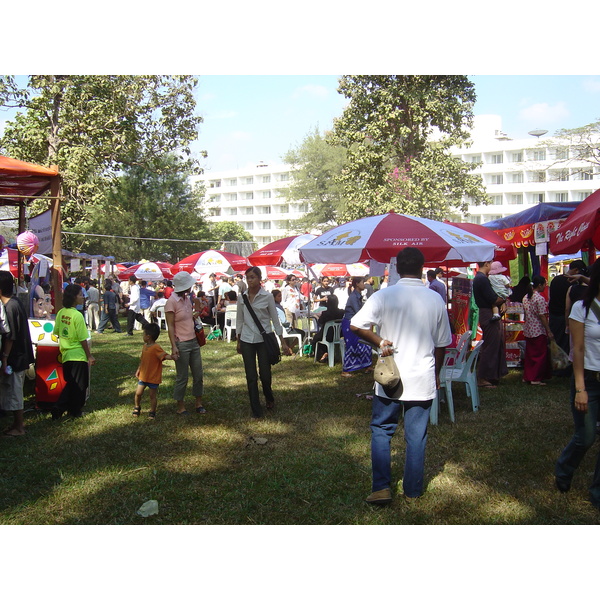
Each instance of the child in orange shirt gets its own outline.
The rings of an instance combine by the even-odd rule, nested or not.
[[[157,405],[157,395],[158,387],[162,380],[162,362],[166,359],[173,360],[172,356],[166,353],[156,341],[160,334],[160,327],[155,323],[146,323],[143,327],[143,337],[144,345],[139,366],[136,372],[136,376],[138,383],[135,394],[133,416],[139,417],[141,412],[141,401],[145,388],[148,387],[150,399],[150,410],[148,415],[150,419],[154,419],[156,415]]]

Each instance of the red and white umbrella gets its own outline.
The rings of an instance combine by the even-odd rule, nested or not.
[[[298,277],[303,277],[304,275],[301,271],[293,269],[284,269],[279,267],[273,266],[259,266],[262,273],[262,280],[268,279],[271,280],[284,280],[288,275],[292,274]]]
[[[600,248],[600,189],[585,198],[564,221],[556,231],[550,233],[550,250],[554,255],[567,254],[573,254],[589,246],[590,242],[596,248]]]
[[[242,256],[224,251],[210,250],[196,253],[185,258],[180,261],[173,266],[173,272],[185,271],[189,273],[197,272],[201,274],[216,272],[226,272],[230,269],[237,272],[244,271],[248,268],[249,264],[246,258]]]
[[[248,256],[248,262],[254,266],[279,266],[283,263],[290,265],[299,265],[303,263],[299,255],[299,249],[318,236],[306,233],[305,234],[283,238],[267,245]]]
[[[497,234],[492,230],[482,225],[470,223],[449,223],[452,225],[471,233],[483,239],[493,243],[496,247],[493,259],[504,263],[517,257],[517,249],[513,244]]]
[[[118,263],[110,265],[110,269],[112,274],[118,275],[118,273],[125,271],[128,267],[125,265]],[[102,263],[99,268],[100,272],[105,275],[105,265],[106,264]]]
[[[337,277],[363,277],[369,275],[369,268],[366,264],[362,263],[343,264],[339,263],[329,263],[331,264],[319,265],[312,265],[312,270],[319,273],[320,276]]]
[[[171,269],[172,265],[168,263],[160,262],[144,262],[130,267],[121,272],[117,275],[120,280],[125,281],[129,279],[129,277],[133,275],[140,280],[155,281],[166,279],[172,279],[174,274]]]
[[[449,224],[428,219],[398,214],[392,211],[386,214],[359,219],[334,228],[304,245],[300,251],[301,257],[307,262],[356,263],[372,259],[381,263],[389,263],[404,247],[416,247],[422,252],[427,263],[444,263],[454,265],[461,265],[492,260],[494,255],[495,245],[479,237]]]

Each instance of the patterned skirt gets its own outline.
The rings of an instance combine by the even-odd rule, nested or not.
[[[345,350],[343,360],[343,372],[352,372],[368,368],[372,366],[372,351],[371,346],[365,343],[350,330],[350,319],[344,318],[341,324],[341,330],[345,343]]]

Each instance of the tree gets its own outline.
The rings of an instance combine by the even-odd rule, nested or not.
[[[176,166],[185,171],[196,170],[196,162],[191,157],[189,145],[197,136],[197,127],[203,120],[194,114],[195,102],[193,93],[197,80],[188,76],[150,76],[43,75],[29,77],[27,86],[21,89],[13,76],[0,76],[0,106],[24,109],[6,126],[0,142],[0,150],[14,158],[46,165],[58,164],[62,174],[65,199],[62,210],[63,223],[69,228],[87,219],[86,208],[100,201],[111,180],[126,168],[135,166],[156,170],[160,158],[170,153],[176,153],[185,158]],[[41,210],[48,207],[39,205],[33,209]]]
[[[540,141],[539,145],[549,149],[557,161],[549,167],[551,168],[559,164],[565,166],[573,166],[573,175],[579,178],[593,179],[594,167],[600,166],[600,120],[578,128],[557,130],[553,139]]]
[[[224,221],[223,222],[211,223],[209,236],[211,241],[240,241],[251,242],[253,239],[252,235],[236,222]]]
[[[450,155],[451,146],[462,145],[468,140],[475,94],[473,84],[463,76],[345,76],[340,79],[339,91],[351,100],[341,117],[335,121],[332,142],[347,148],[347,160],[339,179],[345,195],[344,219],[349,220],[373,214],[381,214],[392,209],[397,212],[441,220],[458,210],[466,214],[469,208],[463,197],[467,196],[476,204],[488,202],[481,178],[470,173],[475,166]]]
[[[342,187],[338,180],[345,163],[346,149],[329,143],[330,133],[323,135],[316,128],[307,135],[301,144],[294,149],[290,149],[284,157],[284,162],[291,166],[293,179],[292,183],[286,191],[286,196],[289,202],[306,201],[310,202],[310,211],[302,218],[294,222],[294,225],[304,230],[329,228],[338,224],[339,218],[344,210],[344,195]]]
[[[156,260],[173,263],[188,255],[198,252],[199,243],[162,241],[167,239],[196,240],[209,239],[209,228],[201,212],[202,187],[191,187],[187,173],[182,172],[182,159],[172,154],[161,159],[156,169],[150,170],[140,165],[128,166],[122,175],[112,182],[105,194],[95,205],[89,208],[89,221],[79,226],[78,231],[117,237],[69,236],[70,247],[80,243],[80,249],[91,254],[113,255],[119,260],[137,261],[141,259]],[[144,240],[135,238],[154,238],[154,240]]]

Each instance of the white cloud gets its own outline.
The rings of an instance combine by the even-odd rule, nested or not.
[[[600,93],[600,80],[591,78],[583,80],[583,89],[588,92],[595,93]]]
[[[520,110],[519,114],[519,118],[525,121],[532,122],[535,126],[539,126],[558,122],[569,117],[570,113],[565,102],[559,102],[553,105],[546,103],[535,103]]]
[[[325,86],[313,84],[307,84],[296,89],[292,95],[293,98],[298,98],[306,95],[323,99],[329,96],[329,90]]]
[[[237,141],[241,141],[248,140],[252,139],[252,134],[249,132],[241,130],[236,130],[238,131],[232,131],[229,135],[230,138]]]

